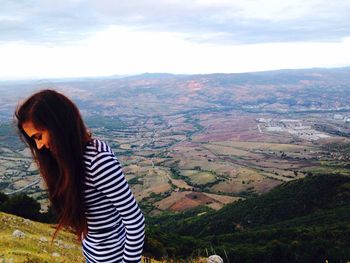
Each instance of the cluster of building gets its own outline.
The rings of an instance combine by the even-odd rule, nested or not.
[[[350,116],[339,114],[334,114],[334,120],[338,120],[346,122],[350,122]]]
[[[314,129],[309,125],[304,125],[301,120],[291,119],[282,119],[278,120],[278,119],[266,118],[260,118],[255,120],[258,122],[258,128],[260,132],[266,131],[269,132],[287,132],[293,135],[305,140],[312,141],[330,137],[330,136],[324,133],[318,131]],[[263,125],[263,129],[261,128],[261,124]]]

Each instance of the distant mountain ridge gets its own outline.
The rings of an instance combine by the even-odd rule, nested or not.
[[[89,82],[89,86],[100,87],[99,98],[106,98],[113,94],[123,99],[130,98],[143,109],[143,114],[172,114],[195,109],[199,111],[209,109],[214,111],[232,109],[254,112],[273,112],[278,113],[291,112],[316,111],[350,109],[347,102],[350,97],[350,67],[334,69],[305,69],[269,71],[265,72],[237,73],[228,74],[224,73],[188,75],[178,75],[163,73],[148,73],[116,79],[96,80],[95,84]],[[149,112],[145,99],[157,107]],[[131,107],[127,104],[123,104],[123,109]],[[84,89],[89,90],[86,86]]]
[[[31,93],[35,90],[52,87],[63,91],[72,97],[78,99],[78,106],[87,111],[97,108],[99,112],[107,111],[111,106],[115,106],[113,114],[118,115],[133,111],[133,114],[145,114],[149,116],[155,116],[161,114],[174,114],[195,109],[198,111],[206,109],[219,110],[236,109],[251,112],[274,112],[278,113],[326,110],[350,110],[348,103],[350,96],[350,67],[336,68],[286,69],[271,71],[240,73],[228,73],[196,74],[192,75],[163,73],[147,73],[125,76],[119,75],[106,77],[47,79],[24,81],[0,81],[0,91],[3,97],[0,103],[4,104],[4,109],[0,108],[0,118],[16,105],[20,96]],[[111,98],[120,99],[111,104]],[[134,105],[139,105],[139,109],[134,110]],[[109,103],[100,103],[104,101]]]

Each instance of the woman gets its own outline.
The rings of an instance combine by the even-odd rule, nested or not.
[[[47,186],[51,204],[58,216],[58,224],[53,239],[62,227],[68,228],[74,231],[82,242],[83,253],[88,262],[140,262],[144,239],[144,218],[122,172],[120,164],[111,149],[106,142],[92,138],[85,126],[78,110],[74,103],[65,96],[53,90],[43,90],[28,98],[16,111],[17,125],[21,135],[29,146],[43,178]]]

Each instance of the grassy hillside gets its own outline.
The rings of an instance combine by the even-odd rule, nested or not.
[[[16,216],[0,212],[0,262],[25,262],[29,263],[40,262],[84,262],[80,245],[73,234],[67,232],[61,231],[53,243],[51,243],[51,236],[54,230],[53,226],[46,224],[36,222]],[[16,230],[20,230],[26,235],[23,237],[14,237],[12,233]]]
[[[51,237],[55,229],[53,225],[36,222],[13,215],[1,212],[0,213],[0,263],[7,263],[60,263],[65,262],[69,263],[74,262],[76,263],[85,262],[82,252],[80,243],[76,241],[75,235],[66,231],[60,231],[54,242],[51,243]],[[17,237],[12,234],[17,230],[18,230],[24,233],[24,237]],[[161,262],[152,258],[150,262],[157,263]],[[195,262],[201,262],[199,259]]]
[[[253,198],[228,205],[219,211],[200,218],[195,222],[190,222],[187,229],[186,224],[176,227],[182,235],[191,232],[197,236],[204,236],[216,234],[226,234],[232,232],[237,228],[250,228],[277,223],[283,221],[300,217],[310,215],[316,212],[320,212],[346,205],[350,205],[350,177],[337,175],[326,175],[322,176],[311,176],[301,180],[292,181],[279,186],[267,193],[257,198]]]

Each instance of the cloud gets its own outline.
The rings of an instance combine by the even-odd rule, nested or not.
[[[349,65],[350,57],[349,45],[350,33],[350,0],[284,0],[92,0],[65,0],[55,1],[33,0],[0,0],[0,78],[64,77],[97,76],[151,72],[190,73],[241,72],[287,68],[332,67]]]
[[[160,0],[121,0],[117,1],[109,0],[89,0],[85,1],[75,0],[47,1],[32,0],[20,1],[0,0],[0,43],[20,41],[36,43],[59,44],[64,45],[89,37],[112,26],[124,26],[136,31],[169,32],[181,34],[189,41],[201,43],[240,44],[248,43],[295,42],[305,41],[314,42],[322,42],[339,41],[350,35],[350,0],[310,0],[306,1],[298,0],[290,1],[268,0]]]
[[[349,65],[350,57],[350,38],[345,38],[342,42],[330,43],[306,43],[302,42],[288,43],[247,44],[241,45],[217,45],[198,43],[187,41],[180,34],[164,32],[144,32],[132,31],[125,27],[114,26],[93,35],[86,40],[70,46],[60,45],[47,46],[18,43],[4,45],[0,50],[0,56],[3,63],[0,63],[0,79],[70,77],[93,76],[105,76],[119,74],[135,74],[147,72],[161,72],[193,74],[202,73],[225,73],[259,71],[286,68],[333,67]]]

